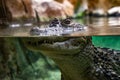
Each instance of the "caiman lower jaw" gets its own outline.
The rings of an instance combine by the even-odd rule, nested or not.
[[[39,49],[40,47],[40,52],[41,52],[50,57],[55,58],[59,58],[63,57],[61,58],[68,56],[73,55],[79,52],[80,50],[80,46],[75,46],[71,45],[69,41],[65,41],[63,42],[56,42],[52,44],[44,44],[40,45]]]

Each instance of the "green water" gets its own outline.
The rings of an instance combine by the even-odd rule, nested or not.
[[[113,49],[120,50],[120,36],[93,36],[92,39],[93,44],[98,47],[104,47]]]

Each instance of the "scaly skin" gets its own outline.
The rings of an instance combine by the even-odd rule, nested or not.
[[[113,79],[112,78],[104,76],[108,73],[100,74],[101,75],[96,77],[95,75],[97,75],[95,71],[97,71],[98,67],[97,69],[96,66],[102,66],[97,64],[100,64],[101,62],[105,62],[104,65],[107,65],[108,62],[104,60],[100,61],[99,62],[99,58],[96,59],[96,56],[101,55],[106,53],[106,51],[101,51],[103,50],[98,48],[98,49],[93,46],[91,41],[91,37],[81,37],[77,38],[63,37],[41,37],[37,38],[22,38],[22,40],[26,47],[31,50],[41,52],[45,55],[48,56],[54,60],[61,70],[63,77],[64,80],[102,80],[111,80]],[[116,74],[118,75],[116,79],[114,79],[112,80],[119,80],[120,78],[118,76],[120,75]],[[105,71],[109,68],[101,69]],[[108,57],[108,59],[111,59],[111,57]],[[115,68],[119,69],[119,66]],[[95,62],[96,60],[97,62],[97,63]],[[110,75],[112,75],[111,72]],[[111,63],[113,62],[112,60]],[[111,64],[110,66],[112,66]]]
[[[40,38],[26,38],[22,39],[24,43],[28,48],[33,50],[35,51],[39,51],[53,59],[57,64],[60,68],[63,74],[64,80],[89,80],[87,79],[92,80],[94,79],[87,75],[84,75],[86,70],[86,74],[90,74],[89,73],[88,67],[89,68],[91,67],[90,63],[91,65],[91,59],[87,57],[84,57],[84,54],[83,56],[79,56],[79,52],[83,49],[84,49],[85,45],[89,42],[85,40],[84,37],[72,39],[68,37],[69,38],[57,37],[48,38],[46,37],[42,37]],[[65,49],[64,45],[60,48],[59,44],[58,46],[54,46],[53,48],[52,43],[55,45],[54,43],[57,42],[63,42],[68,40],[69,43],[70,39],[71,39],[70,45],[66,43],[66,47]],[[69,47],[71,47],[69,46],[77,47],[72,49],[67,48]],[[78,42],[77,44],[75,43]]]

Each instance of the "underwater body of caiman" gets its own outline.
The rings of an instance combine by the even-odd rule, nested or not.
[[[34,38],[21,38],[21,40],[25,45],[27,48],[31,50],[40,52],[47,56],[48,56],[54,60],[55,62],[59,67],[62,73],[62,80],[120,80],[120,51],[114,50],[107,48],[98,48],[93,46],[91,41],[91,37],[54,37],[40,37],[36,38],[32,37]]]

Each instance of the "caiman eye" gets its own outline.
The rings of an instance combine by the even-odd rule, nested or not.
[[[57,17],[56,19],[55,17],[53,21],[58,21]]]
[[[70,24],[70,20],[67,20],[63,23],[67,24]]]
[[[64,24],[70,24],[71,23],[71,19],[67,18],[68,19],[65,19],[61,22]]]

